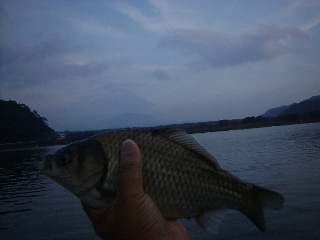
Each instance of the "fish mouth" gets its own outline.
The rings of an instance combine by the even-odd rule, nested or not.
[[[51,161],[47,156],[46,159],[43,161],[42,166],[39,167],[39,171],[43,174],[49,176],[52,171],[52,165]]]

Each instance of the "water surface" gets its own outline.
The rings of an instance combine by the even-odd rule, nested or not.
[[[182,220],[192,239],[320,239],[320,123],[309,124],[264,128],[200,134],[193,134],[195,138],[214,155],[222,167],[242,179],[279,192],[285,197],[284,208],[278,212],[266,211],[267,233],[261,233],[245,216],[235,211],[229,211],[222,223],[218,235],[202,232],[193,220]],[[38,167],[44,156],[57,150],[60,147],[50,147],[0,152],[0,239],[98,239],[95,235],[90,222],[82,210],[79,200],[66,190],[38,172]]]

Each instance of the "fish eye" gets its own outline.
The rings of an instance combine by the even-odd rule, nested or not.
[[[59,158],[59,165],[66,165],[70,162],[70,158],[66,155],[62,156]]]

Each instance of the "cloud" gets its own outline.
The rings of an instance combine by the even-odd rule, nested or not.
[[[121,38],[126,36],[126,34],[122,31],[116,29],[110,26],[106,26],[100,23],[92,21],[84,21],[77,23],[77,24],[81,31],[87,32],[89,34],[104,35],[110,37],[114,37]]]
[[[186,8],[186,6],[182,5],[184,2],[175,3],[175,6],[173,1],[165,1],[149,0],[146,9],[140,9],[135,7],[131,4],[124,2],[116,2],[115,7],[118,11],[130,18],[144,28],[148,30],[156,32],[160,32],[168,30],[168,29],[183,28],[187,27],[190,28],[198,26],[200,17],[191,9]]]
[[[319,15],[312,19],[306,23],[300,26],[302,27],[299,27],[305,31],[308,31],[313,29],[319,26],[320,24],[320,13]]]
[[[260,29],[237,36],[225,33],[203,30],[181,29],[177,29],[168,34],[165,35],[161,38],[158,46],[162,48],[168,48],[173,50],[178,49],[184,54],[189,55],[196,55],[200,57],[202,64],[208,65],[214,68],[233,66],[249,62],[255,62],[276,57],[277,56],[300,51],[300,41],[307,38],[306,33],[300,29],[295,27],[283,27],[283,28],[272,25],[263,25]]]
[[[9,17],[4,7],[2,6],[0,6],[0,18],[1,22],[3,22],[9,19]]]
[[[82,50],[81,47],[73,48],[68,47],[65,41],[58,36],[55,36],[50,39],[30,47],[21,47],[17,48],[7,47],[0,47],[0,72],[1,84],[2,86],[13,87],[36,84],[53,80],[63,80],[78,77],[85,77],[94,76],[106,70],[109,66],[105,63],[99,62],[90,62],[80,61],[81,57],[78,56]],[[77,55],[76,61],[70,61],[73,55]]]
[[[162,24],[158,21],[152,18],[147,16],[144,14],[138,9],[126,3],[118,3],[117,2],[116,7],[119,11],[133,20],[139,24],[150,30],[156,31],[163,30],[163,28]]]
[[[170,78],[170,76],[164,71],[160,69],[155,69],[152,74],[152,75],[156,80],[161,81],[169,80]]]

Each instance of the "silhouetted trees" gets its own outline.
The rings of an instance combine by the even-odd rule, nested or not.
[[[231,123],[230,122],[229,120],[219,120],[219,126],[227,126]]]
[[[55,137],[55,131],[48,126],[46,118],[40,116],[35,110],[31,111],[29,107],[24,104],[20,104],[14,101],[10,100],[8,101],[0,100],[0,143],[26,142],[27,141],[42,141],[53,140]]]
[[[0,143],[7,143],[33,141],[40,141],[55,140],[56,136],[55,131],[48,126],[46,118],[40,116],[35,110],[31,111],[29,107],[24,104],[20,104],[14,101],[6,101],[0,100]],[[277,126],[283,125],[316,122],[320,122],[320,110],[299,113],[283,114],[277,117],[250,116],[243,119],[239,119],[212,121],[193,123],[171,124],[172,125],[159,126],[156,128],[167,127],[184,129],[188,133],[212,132],[262,127]],[[98,133],[102,130],[98,130],[96,131],[70,132],[69,131],[65,132],[66,138],[63,143],[71,142],[86,138]],[[148,127],[147,129],[151,129],[154,127]],[[60,142],[51,142],[54,143],[62,143]]]

